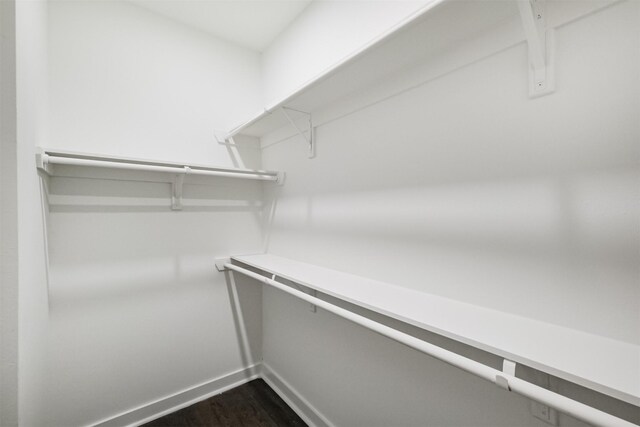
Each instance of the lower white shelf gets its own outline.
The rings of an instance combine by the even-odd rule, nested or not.
[[[325,294],[503,357],[640,407],[640,346],[547,323],[369,279],[268,254],[235,256],[232,260],[295,282]],[[545,345],[540,344],[543,336]]]
[[[267,181],[271,181],[281,183],[283,177],[282,173],[271,171],[221,167],[199,164],[190,164],[115,156],[75,152],[43,148],[39,148],[36,157],[37,168],[48,174],[54,174],[55,170],[50,169],[52,165],[78,166],[119,170],[140,171],[166,173],[177,175],[199,175]]]
[[[73,152],[53,149],[39,148],[36,157],[36,166],[44,175],[58,177],[62,177],[157,182],[157,176],[162,177],[159,182],[165,182],[171,185],[171,209],[176,210],[182,210],[183,189],[186,177],[197,176],[208,178],[213,177],[218,178],[240,180],[249,180],[274,183],[281,185],[284,179],[284,172],[221,167],[199,164],[187,164],[168,161],[163,161],[86,153]],[[85,173],[70,173],[64,169],[60,172],[59,168],[85,169]],[[156,179],[150,179],[148,174],[156,175]]]

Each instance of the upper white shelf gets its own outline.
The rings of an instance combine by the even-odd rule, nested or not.
[[[345,273],[268,254],[231,257],[236,261],[295,282],[339,299],[489,352],[635,405],[640,405],[640,346],[564,327],[482,307]]]
[[[254,136],[262,136],[287,124],[287,119],[279,109],[283,107],[309,112],[349,94],[364,88],[396,71],[400,70],[458,41],[517,15],[518,9],[514,1],[455,1],[433,0],[407,18],[342,60],[328,68],[276,103],[266,106],[264,109],[229,131],[226,137],[232,137],[238,134]]]
[[[398,24],[342,60],[326,69],[321,73],[285,97],[264,109],[229,131],[227,137],[231,137],[241,134],[260,137],[287,124],[287,119],[279,109],[285,107],[307,112],[311,112],[338,99],[365,88],[391,74],[412,65],[434,53],[446,48],[463,39],[471,37],[484,29],[490,28],[517,15],[519,11],[515,1],[458,1],[434,0]]]
[[[533,7],[530,0],[496,1],[458,0],[432,0],[416,12],[351,54],[326,69],[315,77],[276,102],[266,106],[254,115],[227,132],[226,139],[239,134],[261,137],[288,124],[289,120],[281,111],[283,107],[289,108],[289,114],[293,120],[304,117],[300,112],[312,113],[336,101],[364,91],[394,74],[418,64],[426,63],[437,55],[459,48],[477,60],[521,42],[539,42],[537,31],[556,28],[620,0],[579,1],[571,2],[550,0],[546,3],[544,15],[545,29],[527,27],[523,22],[522,11],[523,3]],[[484,37],[487,47],[466,43]],[[444,74],[465,64],[460,62],[452,67],[438,70]],[[552,85],[536,95],[536,91],[530,92],[531,97],[551,92]],[[547,48],[536,45],[532,52],[543,52]],[[501,28],[498,38],[489,32]],[[547,64],[529,64],[538,68]],[[398,89],[402,91],[412,86]],[[542,57],[538,62],[546,60]]]

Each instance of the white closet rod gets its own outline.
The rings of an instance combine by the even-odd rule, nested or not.
[[[455,353],[439,347],[347,310],[258,274],[227,262],[224,267],[255,279],[353,322],[382,335],[484,379],[504,388],[522,395],[583,421],[597,426],[636,427],[636,425],[587,405],[581,403],[528,382]]]
[[[142,171],[165,172],[180,174],[203,175],[268,181],[277,181],[279,177],[275,174],[262,173],[254,172],[233,172],[202,169],[198,167],[180,166],[165,166],[148,164],[142,163],[126,162],[114,160],[98,160],[68,157],[53,156],[45,153],[42,156],[43,165],[52,164],[69,165],[99,167]]]

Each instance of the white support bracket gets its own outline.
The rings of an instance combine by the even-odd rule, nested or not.
[[[555,91],[554,55],[554,31],[547,28],[546,0],[518,0],[518,4],[523,26],[529,49],[529,93],[531,97],[537,97],[549,94]]]
[[[281,110],[286,118],[290,123],[305,140],[308,144],[309,148],[308,158],[313,158],[315,154],[315,142],[313,132],[313,126],[312,117],[311,113],[306,112],[283,106]],[[296,123],[295,121],[286,110],[297,112],[307,117],[307,130],[303,131]]]
[[[506,375],[513,377],[515,377],[516,363],[507,359],[504,359],[502,372]],[[501,388],[507,391],[511,391],[508,381],[507,377],[499,374],[496,377],[496,385]]]
[[[230,262],[230,257],[215,257],[215,265],[218,272],[223,272],[226,270],[225,265]],[[296,283],[294,283],[295,288],[302,292],[306,293],[314,297],[318,296],[317,295],[317,291],[313,289],[308,289]],[[314,313],[318,312],[317,311],[317,305],[309,303],[309,310]],[[277,276],[276,274],[271,274],[271,280],[275,281]]]
[[[295,284],[295,286],[298,290],[307,294],[311,296],[316,297],[318,292],[314,289],[308,289],[298,284]],[[309,311],[316,313],[317,311],[317,307],[315,304],[309,303]],[[275,275],[273,275],[272,279],[275,280]]]
[[[171,210],[182,210],[183,185],[186,174],[190,173],[191,169],[185,165],[183,172],[175,175],[172,185]]]
[[[317,306],[314,304],[310,304],[309,310],[314,313],[318,312],[317,311]],[[312,289],[309,291],[309,295],[314,296],[312,297],[317,297],[317,291],[313,289]]]
[[[240,129],[252,123],[254,121],[249,121],[237,127],[230,131],[226,131],[214,130],[213,135],[218,144],[219,144],[231,147],[239,146],[237,143],[233,142],[233,138],[236,134],[240,133]],[[263,114],[267,115],[272,113],[272,111],[266,108],[263,109]]]
[[[216,141],[219,144],[227,146],[237,146],[237,144],[230,142],[231,138],[227,132],[223,131],[214,130],[213,134]]]
[[[49,168],[50,166],[48,162],[47,163],[48,154],[46,154],[42,148],[38,147],[36,153],[36,165],[37,169],[42,171],[43,172],[48,175],[51,174],[51,170]]]
[[[226,271],[225,264],[232,262],[231,261],[230,257],[216,257],[215,260],[215,265],[218,272],[222,272]]]
[[[277,178],[275,182],[277,186],[283,186],[285,181],[286,175],[287,174],[283,171],[278,171],[277,174]]]

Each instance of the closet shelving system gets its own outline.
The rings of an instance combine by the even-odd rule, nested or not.
[[[313,290],[426,330],[523,364],[635,405],[640,404],[640,346],[635,345],[551,324],[426,293],[269,254],[233,256],[224,263],[233,262],[236,266],[252,267],[268,277],[275,276],[291,281]],[[541,337],[547,344],[541,345]]]
[[[636,406],[640,406],[640,346],[508,313],[481,307],[269,254],[217,258],[216,265],[219,271],[229,270],[246,275],[439,359],[493,382],[505,389],[519,393],[591,424],[629,426],[634,424],[517,378],[514,367],[519,363]],[[320,124],[314,115],[324,107],[354,94],[360,94],[373,84],[385,84],[385,78],[425,61],[429,56],[447,49],[460,40],[476,37],[483,40],[462,54],[478,59],[523,42],[528,44],[529,94],[532,98],[552,93],[555,89],[554,74],[554,28],[612,4],[618,0],[594,2],[554,2],[553,9],[548,11],[546,0],[523,0],[496,2],[464,2],[435,0],[409,18],[281,99],[217,138],[224,143],[241,134],[261,138],[289,124],[307,141],[311,158],[314,152],[314,127]],[[316,293],[324,294],[505,358],[502,370],[497,370],[385,326],[316,297]],[[441,75],[463,65],[453,54],[448,64],[442,68]],[[278,282],[279,277],[307,288],[305,292]],[[490,28],[499,28],[500,40],[482,32]],[[437,74],[424,74],[423,82],[436,78]],[[397,94],[413,86],[393,87]]]
[[[520,379],[515,374],[515,365],[519,363],[631,404],[640,407],[640,346],[446,298],[268,254],[217,258],[216,265],[219,271],[231,270],[248,276],[492,382],[505,389],[516,392],[592,424],[606,426],[630,426],[634,424]],[[314,127],[320,124],[313,115],[324,107],[354,94],[361,93],[374,83],[383,84],[386,77],[421,63],[435,53],[444,51],[463,39],[482,38],[482,42],[464,52],[467,63],[470,54],[478,59],[525,41],[529,48],[529,94],[534,98],[554,91],[553,28],[612,4],[618,0],[583,2],[554,2],[553,13],[547,13],[546,0],[522,0],[497,2],[434,0],[410,17],[316,77],[217,138],[223,144],[240,134],[261,137],[290,124],[308,142],[310,155],[314,152]],[[282,184],[283,172],[223,168],[68,152],[57,150],[43,150],[38,155],[38,168],[50,175],[56,175],[55,164],[89,167],[97,177],[97,170],[104,168],[165,173],[172,188],[172,209],[179,209],[184,177],[189,174],[257,180]],[[495,369],[381,324],[316,297],[316,293],[324,294],[502,357],[504,362],[502,371]],[[440,74],[461,66],[454,54]],[[489,28],[500,28],[500,42],[491,43],[495,36],[483,34]],[[306,287],[306,292],[280,283],[279,277]],[[392,88],[398,93],[411,88],[400,86]],[[424,81],[435,78],[437,74],[424,75]],[[544,337],[545,345],[540,345],[538,337]]]
[[[150,172],[160,174],[163,178],[159,179],[172,185],[171,206],[173,210],[182,210],[182,203],[183,187],[186,176],[200,176],[247,180],[252,180],[282,184],[284,180],[284,173],[273,171],[218,167],[210,165],[198,164],[191,164],[124,157],[110,156],[41,148],[36,156],[36,164],[38,169],[50,176],[66,176],[56,169],[56,165],[82,167],[86,172],[80,176],[87,178],[105,178],[99,171],[104,169],[119,170],[129,173],[119,177],[119,179],[135,181],[140,180],[146,180],[135,175],[136,172]]]
[[[399,342],[494,383],[500,387],[523,395],[594,425],[609,426],[633,426],[633,424],[518,378],[514,372],[517,362],[634,405],[640,405],[640,346],[508,313],[482,307],[378,281],[269,254],[258,254],[215,259],[218,271],[231,270],[248,276]],[[317,292],[488,352],[504,358],[503,371],[498,370],[389,327],[317,297]],[[306,288],[303,292],[278,280],[283,279]]]
[[[388,90],[398,93],[447,73],[474,60],[478,60],[525,41],[529,49],[529,93],[532,98],[552,93],[555,89],[554,68],[554,28],[594,12],[620,0],[585,2],[554,2],[552,9],[548,11],[547,0],[523,0],[487,2],[475,1],[434,0],[415,13],[279,100],[266,106],[261,110],[225,133],[215,134],[221,144],[240,134],[260,138],[291,123],[309,144],[310,153],[313,154],[313,129],[320,124],[313,115],[326,106],[355,94],[365,93],[372,84],[385,84],[386,78],[416,65],[427,62],[432,56],[446,51],[452,54],[438,69],[418,76],[406,86],[398,85]],[[465,48],[458,45],[461,40],[470,41]],[[489,34],[488,29],[499,31]]]

